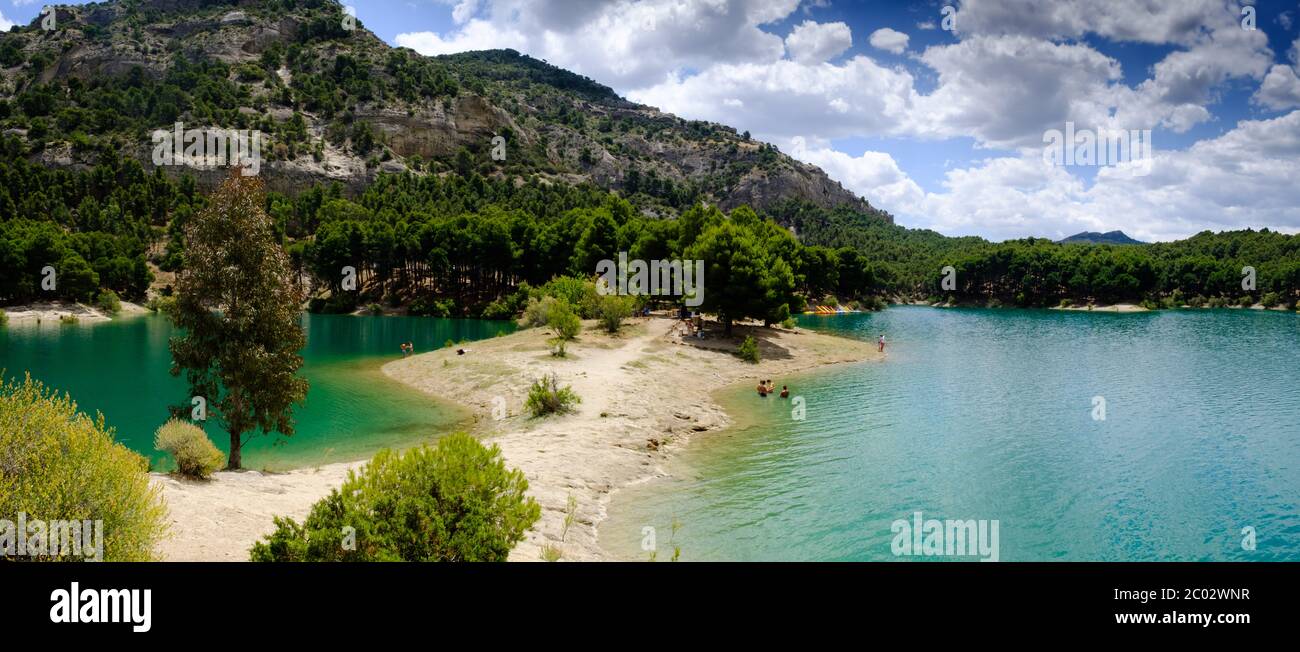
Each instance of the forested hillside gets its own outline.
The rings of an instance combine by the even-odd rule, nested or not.
[[[105,288],[136,301],[147,298],[156,270],[171,272],[184,267],[183,225],[205,202],[204,191],[229,170],[152,166],[148,134],[178,121],[197,126],[263,131],[267,212],[274,218],[313,310],[344,311],[373,304],[406,307],[414,314],[507,317],[520,308],[520,287],[542,285],[557,276],[591,277],[597,261],[625,252],[644,260],[708,256],[735,276],[716,280],[744,298],[743,313],[770,322],[812,303],[888,298],[1038,306],[1090,302],[1142,301],[1151,305],[1293,303],[1300,294],[1300,238],[1269,232],[1206,233],[1175,243],[1118,246],[1026,240],[1001,243],[905,228],[813,169],[727,126],[687,121],[625,100],[597,82],[507,50],[430,58],[388,46],[363,29],[345,30],[339,4],[322,0],[227,1],[125,0],[57,10],[59,30],[20,25],[0,37],[0,302],[11,304],[46,298],[86,301]],[[357,269],[360,287],[349,292],[341,286],[345,267]],[[58,270],[59,283],[52,293],[40,286],[46,268]],[[1243,267],[1255,268],[1256,288],[1242,290]],[[954,268],[955,289],[942,286],[946,266]],[[493,137],[504,143],[504,157],[492,157]]]

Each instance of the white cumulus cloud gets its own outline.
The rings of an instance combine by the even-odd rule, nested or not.
[[[836,57],[852,46],[852,37],[850,27],[843,22],[819,23],[812,21],[805,21],[793,29],[785,41],[786,50],[794,60],[806,63],[813,63],[827,61]]]
[[[890,52],[894,54],[902,54],[907,48],[910,38],[907,34],[888,28],[883,28],[877,30],[871,34],[869,41],[872,46],[878,49]]]

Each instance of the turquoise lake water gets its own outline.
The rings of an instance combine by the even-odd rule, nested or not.
[[[509,322],[425,318],[304,314],[302,319],[307,335],[302,374],[312,383],[305,404],[295,409],[297,424],[294,436],[258,435],[244,448],[244,468],[275,470],[366,458],[380,448],[406,446],[433,440],[463,424],[468,414],[386,377],[378,370],[384,361],[400,358],[399,343],[414,341],[417,353],[441,347],[448,340],[475,340],[514,330]],[[149,315],[119,318],[107,323],[66,325],[48,321],[39,324],[13,324],[0,330],[0,367],[10,379],[27,372],[50,387],[70,394],[84,413],[102,412],[122,443],[152,459],[157,469],[168,467],[163,455],[153,450],[153,433],[168,417],[167,405],[191,404],[184,379],[169,376],[170,358],[167,341],[175,332],[163,316]],[[228,437],[213,420],[205,428],[221,450],[228,450]]]
[[[699,436],[666,467],[672,475],[617,492],[599,534],[602,546],[619,559],[646,559],[643,528],[653,527],[660,561],[680,547],[683,560],[878,560],[954,559],[894,556],[892,523],[921,511],[924,519],[998,520],[1001,560],[1300,560],[1300,317],[1293,314],[1227,310],[1110,314],[897,307],[875,314],[801,318],[801,325],[872,341],[884,333],[889,343],[888,360],[831,368],[793,378],[776,378],[805,400],[806,419],[794,420],[790,402],[758,398],[747,384],[715,395],[737,420],[735,428]],[[1105,400],[1105,420],[1094,419],[1094,396]],[[1255,550],[1243,549],[1246,527],[1255,528]]]

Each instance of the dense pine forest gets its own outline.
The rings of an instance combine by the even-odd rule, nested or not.
[[[806,302],[869,300],[873,297],[991,302],[1033,307],[1072,302],[1148,301],[1161,305],[1241,304],[1244,295],[1270,306],[1294,303],[1300,284],[1300,238],[1266,231],[1204,233],[1183,241],[1145,245],[1058,244],[1039,239],[991,243],[978,238],[954,238],[884,223],[866,215],[790,203],[762,215],[743,207],[726,214],[714,206],[695,205],[670,218],[644,216],[625,198],[589,184],[572,185],[488,178],[471,171],[468,175],[382,175],[361,194],[349,197],[338,184],[312,186],[295,196],[268,192],[265,209],[275,220],[314,310],[349,311],[368,305],[406,306],[417,315],[510,317],[520,308],[511,298],[524,283],[537,287],[558,276],[591,277],[601,259],[617,259],[619,251],[643,260],[748,256],[755,270],[755,302],[764,291],[777,293],[789,313],[803,309]],[[0,297],[9,304],[49,297],[41,289],[42,268],[58,269],[57,298],[86,302],[102,288],[135,300],[144,300],[153,277],[149,263],[166,272],[184,266],[183,223],[206,201],[192,176],[169,177],[107,151],[98,165],[87,171],[51,169],[26,162],[23,142],[10,136],[2,139],[6,160],[0,163]],[[1256,268],[1256,291],[1242,290],[1242,267]],[[358,290],[343,292],[346,266],[358,270]],[[713,249],[702,247],[730,229],[743,235]],[[942,267],[955,268],[956,290],[944,291]],[[777,317],[780,308],[754,308],[754,317]]]

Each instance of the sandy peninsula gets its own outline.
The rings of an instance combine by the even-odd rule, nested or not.
[[[465,344],[464,356],[449,348],[388,362],[382,372],[434,396],[462,404],[474,412],[474,434],[500,446],[509,466],[521,469],[530,481],[529,492],[543,507],[541,520],[511,554],[511,560],[538,560],[545,544],[560,549],[563,560],[598,560],[606,558],[598,544],[596,526],[604,517],[613,491],[663,473],[663,462],[693,436],[706,436],[731,422],[725,412],[709,398],[711,391],[733,383],[756,383],[759,378],[780,379],[793,373],[831,364],[880,359],[871,344],[809,331],[737,327],[733,338],[682,339],[672,319],[633,319],[620,336],[605,335],[590,321],[563,359],[549,355],[546,330],[536,329]],[[247,561],[250,546],[273,529],[272,516],[305,517],[313,504],[343,482],[349,469],[362,466],[364,460],[280,473],[218,472],[209,481],[190,481],[154,473],[170,510],[171,536],[160,547],[161,558],[174,561]],[[583,399],[575,414],[531,420],[523,407],[532,380],[552,372]],[[744,335],[754,334],[764,361],[753,366],[732,354]],[[576,503],[575,521],[562,542],[560,538],[570,495]]]
[[[737,327],[734,338],[683,339],[669,318],[635,320],[625,333],[614,337],[598,332],[590,322],[565,359],[552,357],[547,350],[548,331],[536,329],[470,344],[465,356],[448,349],[388,363],[382,370],[392,377],[431,394],[460,402],[473,409],[478,419],[480,435],[500,446],[508,465],[521,469],[530,481],[530,492],[543,507],[542,519],[512,553],[511,560],[539,560],[544,544],[559,548],[565,560],[599,560],[605,557],[597,541],[596,525],[604,518],[613,491],[664,473],[663,461],[692,437],[704,437],[730,423],[727,413],[710,399],[711,391],[733,383],[755,383],[761,378],[779,379],[795,372],[831,364],[877,359],[878,355],[868,343],[808,331]],[[551,372],[580,395],[582,402],[575,414],[541,419],[529,419],[523,407],[530,382]],[[744,335],[752,333],[760,344],[761,364],[747,364],[732,353]],[[560,541],[569,495],[577,502],[576,518],[564,541]]]
[[[1149,312],[1148,309],[1140,305],[1124,303],[1109,305],[1075,305],[1063,307],[1058,306],[1049,308],[1051,310],[1088,312],[1109,313],[1120,313],[1124,314],[1133,313]]]

